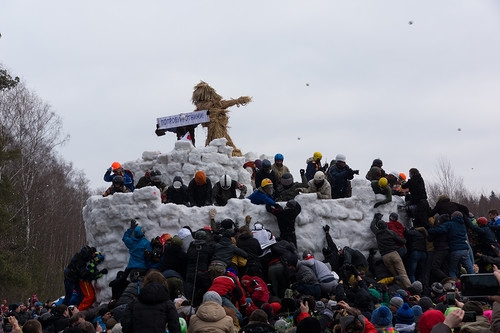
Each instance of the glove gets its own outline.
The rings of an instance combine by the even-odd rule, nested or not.
[[[209,211],[209,215],[210,219],[214,219],[217,211],[215,210],[217,209],[210,209]]]
[[[375,208],[379,207],[382,203],[381,202],[377,202],[376,204],[375,202],[374,208]]]
[[[330,229],[330,226],[329,225],[325,225],[324,227],[323,225],[323,231],[324,229],[325,233],[328,233]]]
[[[380,213],[376,213],[374,216],[374,217],[376,220],[380,220],[383,216],[384,215]]]
[[[245,218],[245,223],[248,227],[250,224],[251,220],[251,216],[249,215],[248,214]]]
[[[300,169],[300,175],[302,175],[300,176],[305,175],[305,170],[304,169]]]
[[[266,204],[266,210],[271,213],[272,213],[272,212],[275,208],[275,207],[269,204]]]
[[[135,229],[138,225],[135,219],[132,219],[130,222],[130,227],[131,229]]]
[[[359,175],[359,170],[353,170],[353,174]]]
[[[109,172],[113,171],[112,170],[112,167],[110,167],[106,170]]]
[[[108,269],[105,268],[99,272],[102,274],[107,274],[108,273]]]
[[[328,169],[329,165],[328,163],[325,163],[323,169],[324,170],[326,171]]]
[[[321,199],[322,194],[319,192],[317,192],[317,198],[320,199]]]

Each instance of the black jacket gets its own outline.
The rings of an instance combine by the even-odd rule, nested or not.
[[[174,304],[169,298],[168,291],[166,287],[162,284],[153,282],[143,287],[138,295],[138,299],[129,304],[125,314],[122,318],[121,322],[124,333],[140,333],[144,332],[153,333],[164,333],[166,324],[168,323],[169,332],[174,333],[180,333],[179,317]]]
[[[409,179],[409,180],[401,185],[401,187],[405,189],[409,189],[410,193],[410,203],[415,204],[419,202],[421,200],[426,200],[427,198],[426,190],[424,181],[421,175],[419,173],[414,175]]]

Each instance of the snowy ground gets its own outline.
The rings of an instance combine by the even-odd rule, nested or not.
[[[214,206],[198,208],[172,204],[162,204],[159,192],[155,187],[146,187],[127,194],[119,193],[109,197],[93,196],[88,199],[83,211],[88,244],[94,246],[105,255],[105,262],[101,265],[108,268],[109,273],[95,283],[97,303],[110,301],[112,289],[107,286],[116,275],[117,271],[125,269],[128,261],[128,251],[121,239],[130,224],[130,219],[135,218],[145,229],[147,238],[150,239],[167,232],[174,236],[181,227],[188,225],[194,230],[210,224],[209,212]],[[315,194],[300,194],[296,198],[303,208],[296,221],[296,231],[299,253],[306,249],[312,250],[317,258],[323,258],[321,251],[326,244],[322,225],[330,225],[332,238],[340,246],[349,246],[367,253],[370,248],[376,247],[375,240],[369,228],[374,213],[381,212],[387,222],[390,212],[397,211],[397,206],[404,203],[402,197],[393,197],[393,201],[374,210],[373,205],[377,200],[367,180],[362,176],[356,176],[352,182],[353,194],[351,198],[332,200],[318,200]],[[264,157],[251,152],[242,157],[231,157],[232,148],[225,146],[225,139],[213,140],[210,146],[195,149],[189,142],[177,141],[174,150],[165,154],[145,152],[140,160],[122,163],[125,168],[130,169],[136,174],[136,181],[149,169],[157,169],[162,172],[163,180],[169,186],[176,175],[182,176],[186,186],[197,170],[203,170],[214,184],[226,172],[234,179],[245,184],[249,189],[247,195],[251,194],[250,175],[242,166],[246,161]],[[240,225],[244,225],[245,216],[250,215],[253,223],[258,221],[263,223],[266,228],[279,235],[275,217],[266,211],[264,206],[253,205],[248,199],[231,199],[225,207],[215,207],[217,211],[216,222],[229,217]],[[291,170],[297,180],[297,170]]]

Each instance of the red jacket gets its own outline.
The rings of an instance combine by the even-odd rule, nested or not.
[[[234,278],[234,273],[228,272],[227,275],[219,276],[214,279],[208,291],[214,291],[218,293],[222,297],[228,298],[232,302],[236,304],[237,301],[241,305],[246,304],[246,298],[243,289],[239,283],[238,277]],[[233,275],[233,277],[229,276],[228,275]]]

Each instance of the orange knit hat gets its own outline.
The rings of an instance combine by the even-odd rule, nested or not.
[[[206,174],[202,171],[197,171],[194,178],[197,185],[204,185],[206,182]]]

